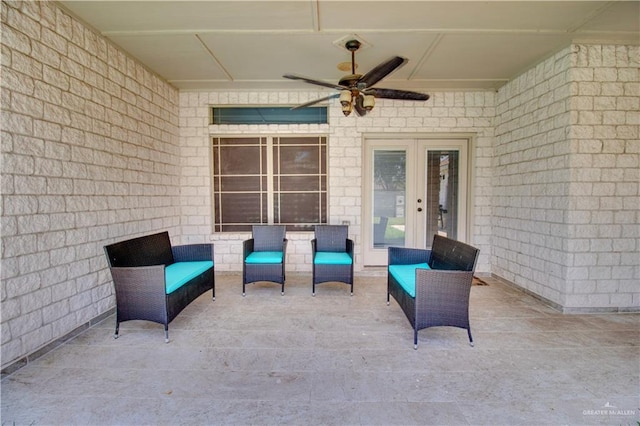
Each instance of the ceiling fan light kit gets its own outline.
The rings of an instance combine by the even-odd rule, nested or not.
[[[342,107],[342,111],[345,116],[347,116],[351,113],[352,109],[352,94],[350,90],[345,90],[340,91],[340,95],[339,99]]]
[[[371,111],[375,105],[375,97],[372,95],[364,95],[363,104],[364,107],[367,111]]]
[[[396,89],[374,88],[373,86],[388,75],[408,62],[406,58],[395,56],[381,63],[364,75],[356,74],[355,53],[363,45],[360,41],[353,39],[345,41],[345,48],[351,52],[351,73],[342,77],[337,85],[294,74],[286,74],[282,77],[294,80],[301,80],[307,83],[335,89],[340,93],[325,97],[293,107],[292,109],[307,107],[323,101],[335,98],[339,98],[343,114],[348,117],[354,108],[358,116],[364,116],[375,107],[375,98],[418,101],[425,101],[429,99],[428,94]]]

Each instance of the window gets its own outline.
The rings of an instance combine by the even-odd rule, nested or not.
[[[305,136],[264,136],[254,137],[234,136],[213,138],[212,157],[213,171],[212,186],[214,232],[230,232],[251,231],[251,225],[269,223],[286,225],[289,231],[312,230],[314,224],[327,223],[327,136]]]
[[[298,109],[292,109],[289,107],[212,107],[212,124],[327,124],[327,107],[320,107],[316,106]]]

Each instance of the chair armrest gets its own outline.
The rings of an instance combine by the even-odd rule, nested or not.
[[[243,259],[247,259],[245,258],[254,251],[254,240],[252,237],[251,239],[245,240],[243,242]]]
[[[141,297],[155,299],[157,304],[159,300],[163,300],[166,294],[165,277],[165,265],[155,265],[151,266],[129,267],[116,267],[110,268],[118,300],[122,298],[128,299]]]
[[[431,254],[431,250],[400,247],[388,247],[388,265],[392,265],[428,263]]]
[[[347,239],[346,242],[346,251],[350,256],[353,260],[354,254],[354,244],[353,240],[349,239]]]
[[[286,254],[287,247],[288,243],[288,239],[285,238],[283,241],[282,251],[283,253],[283,260],[284,262],[284,257]]]
[[[174,259],[174,262],[197,261],[214,261],[214,246],[210,243],[205,243],[203,244],[190,244],[186,245],[172,246],[172,251]]]
[[[416,285],[415,289],[416,299],[424,297],[443,301],[442,306],[446,307],[445,301],[450,300],[460,301],[464,303],[468,303],[469,294],[473,278],[473,271],[467,271],[441,270],[425,269],[416,269]]]

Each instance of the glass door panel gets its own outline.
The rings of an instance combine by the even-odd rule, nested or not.
[[[372,225],[373,247],[377,249],[383,249],[389,246],[405,246],[406,216],[405,205],[406,195],[406,150],[384,150],[380,149],[373,152],[373,218]]]
[[[458,222],[459,164],[459,151],[455,150],[427,150],[426,203],[426,236],[437,234],[454,239],[458,239]]]

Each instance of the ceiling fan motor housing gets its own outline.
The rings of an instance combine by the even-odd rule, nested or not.
[[[350,40],[345,43],[345,48],[351,52],[354,52],[358,50],[361,46],[361,45],[360,41],[356,40]]]
[[[342,86],[350,88],[355,86],[362,76],[363,75],[357,74],[350,74],[343,76],[340,80],[338,84]]]

